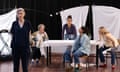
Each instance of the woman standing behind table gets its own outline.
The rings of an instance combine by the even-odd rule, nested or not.
[[[62,31],[62,39],[67,40],[73,40],[77,37],[76,28],[74,24],[72,24],[72,16],[70,14],[67,18],[67,24],[64,25]]]
[[[46,32],[45,31],[45,25],[44,24],[40,24],[39,26],[38,24],[38,31],[34,32],[33,34],[35,45],[36,46],[32,48],[33,52],[33,56],[32,59],[33,57],[32,62],[33,64],[36,59],[36,63],[39,63],[40,55],[41,55],[45,56],[46,58],[46,55],[44,47],[43,48],[41,44],[45,41],[48,40],[48,36]],[[40,54],[40,53],[41,53],[42,54]]]
[[[114,37],[113,36],[110,32],[107,31],[105,27],[101,26],[99,29],[99,33],[100,41],[103,41],[104,45],[99,49],[100,61],[103,63],[99,66],[102,67],[106,67],[105,60],[105,58],[103,52],[104,51],[107,49],[112,48],[111,51],[111,59],[112,69],[115,69],[115,50],[118,45],[118,42],[116,38]]]

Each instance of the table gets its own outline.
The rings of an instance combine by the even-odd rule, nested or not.
[[[65,46],[65,47],[69,46],[73,46],[74,42],[74,40],[47,40],[49,41],[45,41],[43,44],[43,45],[47,50],[47,61],[46,59],[47,63],[47,67],[50,63],[51,65],[51,48],[54,46]],[[100,43],[96,42],[98,41],[92,40],[90,41],[91,45],[95,45],[96,47],[96,66],[98,69],[98,51],[99,49],[98,44]]]

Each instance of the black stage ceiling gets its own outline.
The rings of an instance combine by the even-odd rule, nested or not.
[[[89,12],[87,20],[86,25],[90,31],[92,35],[92,18],[91,5],[102,5],[111,6],[115,7],[120,8],[120,0],[0,0],[0,14],[6,13],[7,12],[14,8],[22,7],[25,8],[27,13],[26,18],[30,20],[32,25],[34,29],[34,31],[37,30],[37,25],[40,23],[44,23],[46,26],[46,30],[48,34],[50,39],[61,39],[61,23],[60,14],[56,15],[56,12],[59,13],[59,11],[73,7],[87,5],[91,6],[90,7]],[[52,16],[54,17],[50,17],[50,14],[54,15]]]

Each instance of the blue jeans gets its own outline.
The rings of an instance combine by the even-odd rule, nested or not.
[[[102,47],[99,49],[99,52],[100,60],[103,64],[105,62],[105,58],[103,52],[104,51],[110,47],[104,47],[106,46]],[[115,63],[115,49],[111,49],[110,54],[111,52],[111,64],[114,65]]]
[[[81,57],[85,55],[87,55],[82,52],[78,50],[76,50],[73,54],[74,62],[75,64],[79,64],[80,63],[79,58],[80,57]],[[72,63],[71,50],[68,50],[68,48],[65,52],[63,58],[64,56],[64,62],[68,62]]]
[[[64,40],[74,40],[76,38],[74,34],[65,34],[64,36]]]
[[[67,48],[63,56],[64,62],[67,63],[65,62],[72,63],[71,51],[72,50]]]

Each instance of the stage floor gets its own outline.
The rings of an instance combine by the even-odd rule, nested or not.
[[[52,64],[48,66],[50,67],[46,67],[46,65],[42,63],[41,63],[37,65],[36,64],[32,65],[30,63],[29,68],[29,72],[65,72],[62,62],[62,56],[53,56],[52,59]],[[118,67],[114,70],[112,70],[111,67],[110,59],[108,57],[107,68],[100,68],[96,69],[96,67],[89,67],[88,72],[120,72],[120,64],[119,66],[120,63],[116,65]],[[5,62],[0,62],[0,72],[13,72],[13,65],[12,61],[9,61]],[[90,59],[92,63],[95,63],[95,57],[93,57]],[[79,72],[86,72],[86,69],[84,68]],[[23,69],[20,68],[20,72],[23,72],[21,70]]]

